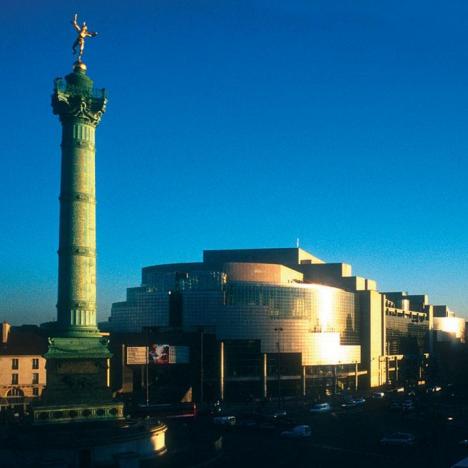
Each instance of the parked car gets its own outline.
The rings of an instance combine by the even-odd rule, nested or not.
[[[234,416],[229,416],[223,415],[225,416],[217,416],[213,417],[213,423],[217,425],[228,426],[234,426],[236,423],[236,417]]]
[[[357,397],[353,398],[353,400],[354,401],[356,405],[363,405],[366,401],[364,397]]]
[[[314,413],[319,413],[330,412],[332,409],[331,405],[329,403],[325,402],[321,403],[317,403],[312,406],[309,410],[309,412]]]
[[[246,418],[244,419],[236,419],[236,425],[237,427],[248,428],[257,428],[259,425],[259,421],[255,420],[257,419],[250,418]]]
[[[427,393],[437,393],[442,391],[442,387],[437,385],[435,385],[428,388],[426,389]]]
[[[268,414],[267,417],[274,419],[278,419],[283,418],[287,416],[287,411],[285,410],[278,410]]]
[[[288,438],[306,438],[311,436],[311,430],[310,426],[306,425],[298,425],[289,430],[284,431],[281,433],[281,437]]]
[[[383,437],[380,441],[381,446],[411,446],[415,445],[416,440],[414,435],[410,433],[396,432]]]
[[[377,392],[373,392],[371,396],[372,399],[381,399],[385,398],[385,393],[381,391]]]
[[[354,399],[350,398],[345,398],[342,402],[340,406],[345,409],[350,408],[357,406],[357,404]]]

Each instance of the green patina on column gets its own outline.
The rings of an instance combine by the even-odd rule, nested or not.
[[[74,64],[73,72],[62,79],[56,79],[52,99],[52,106],[54,114],[58,115],[62,124],[60,210],[57,322],[50,339],[49,349],[46,355],[46,359],[63,358],[79,359],[85,357],[106,358],[110,357],[106,339],[102,338],[97,327],[96,318],[96,209],[95,186],[95,132],[106,107],[107,99],[104,89],[94,89],[92,80],[86,75],[86,65],[79,61]]]
[[[111,390],[108,385],[108,373],[110,353],[107,346],[108,340],[99,333],[96,321],[96,210],[95,187],[95,131],[105,110],[107,100],[104,89],[99,90],[93,89],[93,82],[86,74],[86,65],[80,61],[74,63],[73,72],[62,79],[56,79],[52,99],[53,113],[59,116],[62,125],[59,247],[58,252],[59,260],[57,322],[50,328],[49,347],[46,355],[47,385],[39,404],[33,410],[35,423],[64,422],[84,420],[118,419],[123,417],[123,404],[112,402]]]
[[[64,79],[56,80],[54,93],[52,97],[53,113],[59,115],[62,125],[62,159],[61,170],[59,260],[57,320],[61,336],[80,337],[90,336],[99,334],[96,324],[96,275],[95,156],[95,130],[105,110],[106,102],[105,90],[93,90],[93,82],[86,74],[86,67],[81,61],[75,64],[73,72]]]

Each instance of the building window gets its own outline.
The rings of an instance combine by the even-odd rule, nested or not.
[[[12,383],[13,385],[17,385],[18,383],[18,374],[12,374]]]
[[[17,358],[13,358],[12,361],[12,369],[16,370],[19,369],[19,359]]]
[[[33,389],[33,396],[39,396],[39,388],[35,387]]]
[[[35,369],[39,369],[39,359],[37,358],[33,358],[32,361],[32,368]]]
[[[39,374],[37,373],[33,373],[32,376],[32,384],[38,384],[39,382]]]
[[[21,389],[17,388],[13,388],[9,390],[7,394],[7,398],[10,397],[23,397],[24,395],[23,391]]]

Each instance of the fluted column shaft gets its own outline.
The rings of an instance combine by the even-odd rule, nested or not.
[[[95,127],[77,119],[66,119],[62,123],[62,153],[60,207],[59,261],[58,300],[58,320],[60,328],[79,327],[96,327],[96,268],[95,159]]]

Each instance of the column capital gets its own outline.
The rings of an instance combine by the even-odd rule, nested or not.
[[[107,99],[105,90],[82,86],[72,83],[67,79],[57,78],[54,84],[54,91],[52,95],[52,103],[53,113],[60,116],[62,123],[73,122],[81,122],[96,127],[99,123],[106,109]]]

